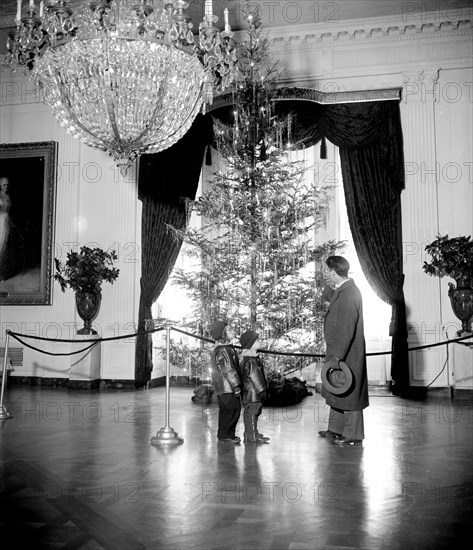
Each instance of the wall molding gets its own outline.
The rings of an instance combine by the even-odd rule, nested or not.
[[[354,20],[350,23],[346,22],[339,22],[337,26],[332,28],[310,24],[272,29],[268,33],[273,52],[302,51],[322,47],[344,47],[348,44],[369,45],[380,43],[392,43],[430,38],[450,39],[454,37],[471,37],[473,22],[471,18],[452,20],[435,21],[435,16],[431,16],[434,22],[421,22],[415,23],[403,22],[397,17],[377,19],[373,18]],[[241,33],[240,40],[244,37]]]
[[[398,17],[344,21],[336,25],[303,25],[271,29],[268,35],[272,54],[280,72],[279,85],[284,86],[297,86],[338,92],[396,87],[403,87],[404,72],[423,70],[445,70],[472,67],[473,49],[473,18],[451,20],[441,19],[435,14],[421,22],[403,21]]]

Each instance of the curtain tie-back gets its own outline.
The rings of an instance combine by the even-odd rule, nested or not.
[[[327,157],[327,149],[325,136],[322,136],[321,144],[320,149],[320,158],[322,159],[326,159]]]
[[[207,166],[211,166],[212,164],[212,159],[211,146],[209,145],[207,145],[205,161],[205,163]]]

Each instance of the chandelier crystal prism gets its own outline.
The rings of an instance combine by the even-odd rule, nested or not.
[[[199,26],[197,43],[193,31],[193,25],[185,11],[189,4],[182,0],[81,0],[75,10],[67,0],[51,0],[47,3],[29,0],[26,14],[22,14],[21,0],[17,0],[16,29],[9,33],[6,62],[12,69],[25,68],[38,86],[60,125],[85,144],[110,153],[124,175],[131,161],[144,152],[159,152],[176,143],[189,129],[196,115],[212,103],[214,95],[221,93],[233,83],[236,71],[236,49],[228,19],[228,10],[224,10],[225,26],[222,32],[215,25],[218,19],[213,13],[212,0],[205,0],[205,13]]]

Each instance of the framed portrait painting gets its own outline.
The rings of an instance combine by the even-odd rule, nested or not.
[[[37,142],[16,144],[0,144],[0,305],[51,305],[52,263],[54,240],[55,202],[57,166],[57,142]]]

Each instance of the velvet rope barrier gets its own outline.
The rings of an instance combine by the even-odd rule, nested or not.
[[[215,343],[214,340],[190,333],[175,327],[171,321],[166,321],[162,324],[155,328],[138,333],[116,337],[104,338],[82,341],[94,343],[76,352],[68,353],[52,353],[29,345],[22,341],[20,337],[45,341],[62,342],[76,342],[76,340],[62,340],[16,333],[6,330],[5,349],[3,363],[2,380],[0,392],[0,421],[14,417],[7,410],[3,403],[6,378],[9,338],[12,337],[21,343],[34,350],[49,355],[62,355],[67,356],[86,351],[101,341],[110,341],[134,337],[139,334],[150,333],[166,330],[166,377],[165,404],[165,424],[151,440],[151,444],[158,447],[182,444],[184,441],[170,425],[170,330],[210,343]],[[427,349],[452,343],[458,343],[466,345],[472,344],[463,344],[463,340],[471,339],[472,335],[466,336],[437,343],[409,348],[408,351]],[[282,352],[261,349],[257,352],[283,356],[307,357],[324,358],[325,354],[314,354],[291,352]],[[392,351],[366,353],[365,356],[392,355]],[[284,374],[289,374],[299,369],[297,368]],[[240,349],[240,346],[233,346]]]
[[[78,340],[66,339],[56,339],[17,333],[7,330],[5,332],[5,346],[3,364],[2,378],[0,392],[0,421],[14,417],[7,410],[3,402],[4,396],[4,392],[6,385],[6,370],[8,357],[9,339],[12,337],[26,347],[44,354],[52,356],[72,356],[87,351],[102,341],[114,341],[134,337],[140,334],[147,333],[149,334],[163,330],[161,326],[154,329],[128,335],[96,339],[85,339],[81,342],[91,342],[93,343],[77,351],[66,353],[65,352],[57,353],[49,352],[26,343],[19,337],[33,339],[43,341],[76,343]]]

